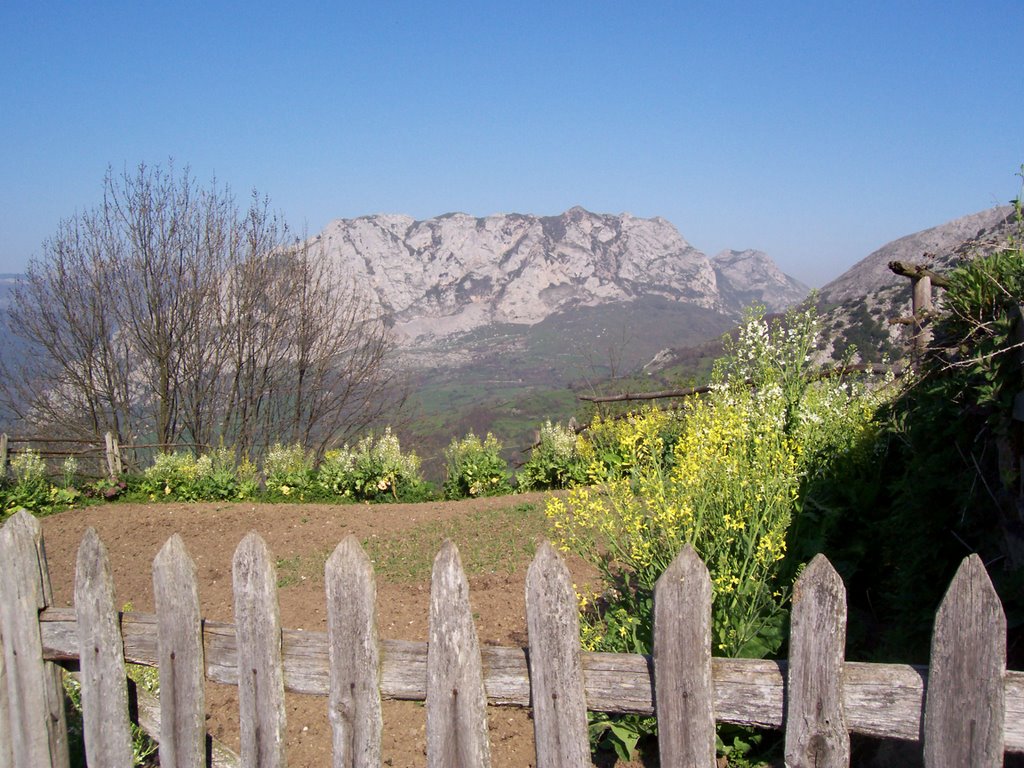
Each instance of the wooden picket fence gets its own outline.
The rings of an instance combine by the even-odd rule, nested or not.
[[[195,568],[177,534],[169,539],[152,564],[156,615],[117,613],[105,547],[90,528],[78,551],[74,609],[53,608],[40,528],[34,517],[19,511],[0,532],[0,767],[68,765],[59,664],[79,665],[86,751],[91,766],[131,765],[125,661],[158,666],[160,683],[158,736],[161,766],[207,766],[207,736],[204,729],[204,679],[238,686],[242,766],[284,766],[285,690],[325,696],[333,735],[333,766],[381,766],[382,697],[426,701],[427,766],[489,766],[486,705],[532,706],[538,767],[589,766],[587,711],[657,713],[661,766],[714,766],[715,720],[783,729],[788,766],[847,766],[851,732],[920,742],[926,766],[999,766],[1006,752],[1024,752],[1024,673],[1006,670],[1006,624],[1002,607],[977,556],[965,558],[936,616],[930,667],[845,662],[846,594],[840,578],[823,556],[813,559],[794,587],[789,662],[711,657],[711,583],[706,568],[691,548],[684,549],[657,583],[653,656],[580,652],[576,598],[565,563],[548,543],[541,544],[526,577],[528,648],[478,646],[467,585],[456,548],[447,542],[436,557],[432,578],[428,643],[382,640],[376,634],[374,573],[366,556],[353,536],[340,542],[325,569],[328,632],[295,632],[280,627],[274,561],[261,538],[252,532],[238,545],[233,562],[235,625],[201,620]]]

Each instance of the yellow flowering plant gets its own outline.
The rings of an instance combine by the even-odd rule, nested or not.
[[[603,584],[600,594],[582,596],[582,643],[590,650],[646,653],[650,651],[653,585],[684,544],[691,544],[707,564],[713,583],[712,622],[715,655],[763,657],[776,653],[783,643],[792,568],[783,570],[790,527],[800,511],[803,483],[833,451],[841,453],[858,432],[870,428],[879,397],[864,387],[813,379],[812,357],[817,341],[817,323],[813,310],[800,310],[771,325],[753,311],[715,370],[710,393],[689,399],[681,411],[669,413],[652,409],[616,421],[597,421],[589,432],[589,472],[594,485],[572,489],[565,497],[550,499],[546,510],[562,549],[580,555],[600,570]]]

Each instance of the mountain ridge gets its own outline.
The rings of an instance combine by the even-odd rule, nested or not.
[[[678,301],[738,318],[745,304],[756,300],[778,310],[803,298],[810,289],[780,271],[767,254],[752,250],[724,252],[713,260],[686,241],[676,228],[662,217],[640,218],[627,214],[596,214],[577,206],[553,217],[516,213],[477,217],[455,212],[420,221],[401,214],[380,214],[332,221],[314,240],[339,273],[349,275],[368,286],[377,305],[392,318],[397,334],[411,347],[446,340],[490,324],[535,325],[556,312],[653,296]]]

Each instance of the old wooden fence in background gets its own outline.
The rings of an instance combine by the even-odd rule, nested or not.
[[[466,582],[455,546],[446,544],[436,558],[432,578],[428,642],[381,640],[376,636],[374,579],[371,565],[354,537],[342,541],[329,559],[325,569],[328,632],[300,632],[280,628],[273,557],[255,532],[239,544],[233,562],[235,625],[201,620],[195,569],[179,536],[170,538],[153,563],[156,615],[117,614],[105,549],[93,531],[86,531],[78,555],[74,609],[53,608],[38,521],[21,511],[0,529],[0,766],[64,766],[68,761],[58,662],[80,667],[85,743],[92,766],[130,766],[129,711],[124,662],[158,665],[160,681],[158,736],[161,766],[205,766],[204,679],[238,686],[242,765],[264,767],[284,764],[285,690],[325,696],[333,731],[333,766],[380,766],[381,756],[381,698],[426,700],[428,766],[488,766],[487,704],[532,706],[538,766],[589,766],[587,711],[657,713],[662,766],[714,765],[715,720],[784,729],[787,763],[796,766],[847,766],[851,732],[920,742],[927,766],[1001,766],[1004,751],[1024,752],[1024,672],[1006,671],[1005,617],[982,563],[973,555],[963,562],[937,614],[930,667],[845,662],[846,595],[840,578],[821,555],[807,567],[794,589],[789,662],[711,658],[711,585],[706,568],[691,549],[684,550],[660,580],[656,590],[654,656],[580,652],[576,600],[567,568],[550,545],[542,544],[527,574],[528,648],[478,646]]]

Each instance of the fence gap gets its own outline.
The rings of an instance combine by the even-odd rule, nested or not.
[[[527,572],[526,596],[531,694],[537,762],[537,768],[580,768],[590,765],[587,713],[582,673],[577,600],[568,569],[549,541],[542,541]]]
[[[711,659],[711,613],[712,591],[708,570],[693,548],[688,543],[656,582],[654,597],[654,627],[653,652],[660,763],[666,766],[714,766],[716,756],[714,698]]]
[[[285,722],[284,689],[281,646],[282,638],[277,598],[276,571],[266,544],[258,534],[250,532],[239,545],[233,558],[233,582],[238,674],[241,756],[242,764],[248,768],[282,768],[285,764]]]
[[[791,619],[789,665],[788,669],[785,724],[785,757],[787,766],[795,768],[846,768],[850,759],[850,743],[843,705],[843,675],[847,614],[846,591],[841,578],[824,555],[818,554],[808,565],[794,585]]]
[[[18,766],[46,766],[65,768],[69,765],[67,733],[63,704],[62,669],[43,660],[38,613],[52,601],[48,572],[42,549],[41,527],[37,519],[24,510],[18,510],[5,524],[0,532],[0,621],[4,642],[12,762]]]
[[[130,768],[133,764],[123,646],[107,553],[95,530],[89,526],[85,532],[78,551],[75,580],[74,597],[78,633],[82,710],[86,756],[91,765]]]
[[[451,766],[466,768],[487,768],[490,764],[486,703],[479,644],[469,599],[469,589],[457,548],[447,539],[435,558],[432,571],[427,654],[426,726],[427,730],[427,768],[444,768]]]
[[[1000,602],[980,558],[974,553],[962,562],[938,610],[933,631],[928,684],[926,692],[924,719],[924,759],[927,768],[952,768],[969,765],[979,768],[1003,765],[1004,737],[1004,676],[1006,661],[1006,619]]]
[[[202,768],[206,761],[205,698],[204,677],[205,673],[200,608],[195,566],[179,534],[175,533],[167,541],[153,561],[153,587],[158,626],[157,647],[160,694],[159,756],[161,768]]]
[[[379,768],[381,761],[382,710],[379,685],[380,667],[380,652],[376,621],[376,595],[375,580],[371,564],[356,538],[350,533],[336,548],[325,564],[325,586],[327,599],[328,645],[330,672],[329,717],[332,728],[334,768]]]

